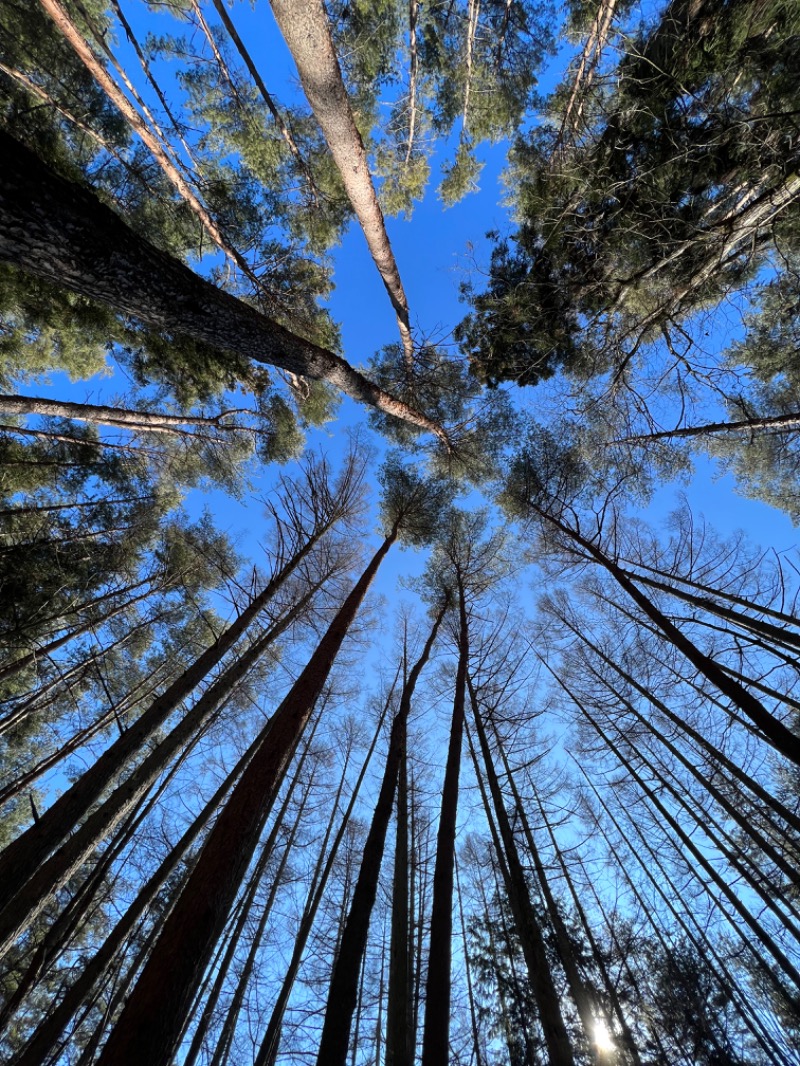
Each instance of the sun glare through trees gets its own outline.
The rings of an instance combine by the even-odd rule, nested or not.
[[[800,314],[800,2],[787,0],[0,0],[0,1062],[30,1066],[800,1066]]]

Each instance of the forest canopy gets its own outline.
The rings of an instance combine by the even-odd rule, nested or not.
[[[791,0],[0,0],[0,1059],[16,1066],[265,1066],[315,1062],[320,1066],[800,1066],[800,504],[800,16]]]

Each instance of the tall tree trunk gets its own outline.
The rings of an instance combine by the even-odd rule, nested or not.
[[[441,622],[448,605],[446,601],[437,615],[426,643],[403,688],[399,710],[392,725],[383,777],[367,838],[364,845],[361,864],[339,950],[332,971],[317,1062],[318,1066],[344,1066],[347,1056],[353,1012],[356,1006],[358,978],[366,948],[370,921],[377,891],[387,831],[392,811],[399,766],[406,739],[408,718],[417,681],[430,655]]]
[[[151,329],[187,336],[210,346],[223,357],[230,350],[247,360],[277,366],[291,374],[325,380],[355,400],[373,406],[433,434],[449,447],[446,431],[435,422],[380,389],[339,356],[300,337],[192,272],[188,267],[137,235],[122,219],[86,189],[60,177],[29,150],[4,132],[0,132],[0,154],[5,161],[0,179],[0,259],[63,288],[111,306],[115,311],[133,316]]]
[[[765,1027],[757,1009],[753,1012],[751,996],[740,989],[703,925],[695,915],[692,907],[686,908],[692,926],[679,911],[672,900],[684,898],[684,893],[674,884],[658,856],[636,822],[631,823],[642,845],[641,850],[631,842],[592,781],[580,765],[578,767],[611,823],[625,842],[630,852],[663,903],[676,925],[698,952],[701,958],[706,959],[716,980],[729,992],[745,1024],[775,1066],[783,1066],[785,1059],[773,1037]],[[646,915],[664,950],[668,951],[669,947],[657,922],[653,907],[644,900],[628,868],[610,839],[600,820],[594,815],[594,821],[632,892],[642,913]],[[672,894],[672,898],[665,892],[667,887]],[[743,942],[746,946],[750,942],[743,937]],[[755,956],[761,966],[760,956]]]
[[[194,1066],[201,1052],[204,1041],[246,923],[250,919],[253,902],[276,843],[293,795],[306,761],[319,719],[314,726],[310,732],[300,759],[279,811],[274,821],[251,876],[250,881],[242,900],[239,915],[230,938],[228,948],[219,965],[213,985],[209,994],[203,998],[203,1009],[182,1066]],[[313,780],[313,772],[290,835],[291,842],[303,812]],[[290,847],[290,843],[284,850],[281,862],[281,870]]]
[[[408,303],[369,170],[365,148],[353,116],[331,35],[328,18],[321,0],[270,0],[275,18],[295,62],[306,97],[325,138],[351,204],[363,231],[370,253],[383,281],[396,315],[408,372],[413,372],[413,343],[410,331]]]
[[[591,1057],[597,1058],[593,1044],[594,1022],[597,1009],[590,992],[582,978],[578,968],[573,947],[567,929],[556,901],[519,792],[498,731],[494,727],[493,732],[496,748],[500,756],[506,779],[511,790],[515,808],[514,813],[522,826],[529,853],[531,857],[547,911],[555,936],[559,955],[567,980],[568,987],[576,1005]],[[469,676],[468,680],[474,716],[479,716],[478,702]],[[482,745],[485,758],[489,748]]]
[[[542,517],[554,524],[612,576],[668,641],[674,645],[695,667],[706,678],[752,721],[771,745],[787,759],[800,766],[800,737],[766,709],[764,705],[681,632],[627,576],[624,570],[594,544],[553,516],[541,511]]]
[[[54,848],[69,835],[134,754],[141,750],[179,705],[222,661],[277,592],[297,569],[327,529],[322,527],[312,535],[279,570],[243,611],[195,661],[181,673],[138,719],[48,810],[37,823],[5,849],[0,859],[0,907],[5,907],[8,901],[31,876]],[[200,697],[209,705],[211,700]]]
[[[87,857],[110,833],[186,742],[212,722],[236,687],[291,622],[292,617],[285,616],[226,669],[168,734],[75,830],[75,826],[85,811],[80,811],[73,817],[70,804],[63,804],[58,819],[49,820],[48,816],[59,807],[60,799],[24,834],[7,847],[0,858],[0,868],[16,873],[14,854],[20,856],[16,863],[29,862],[32,873],[26,882],[20,875],[15,893],[12,886],[0,918],[0,943],[10,946]],[[52,833],[66,838],[64,843],[47,859],[49,849],[34,831],[44,824]],[[130,734],[137,731],[138,722],[118,738],[109,751],[120,745],[127,750],[133,746],[126,744]],[[107,765],[108,779],[113,780],[115,767]],[[61,799],[68,797],[81,784],[82,778]],[[32,859],[39,854],[43,861],[37,867]],[[104,759],[105,754],[87,771],[86,776]]]
[[[656,440],[712,436],[726,432],[741,433],[753,433],[759,430],[774,430],[786,432],[796,432],[800,427],[800,412],[791,412],[779,415],[749,418],[741,420],[679,427],[674,429],[635,435],[620,438],[611,443],[617,444],[630,443],[641,444]]]
[[[413,947],[410,919],[411,909],[409,894],[409,821],[407,743],[407,730],[402,735],[397,789],[395,846],[391,914],[390,964],[388,988],[386,1056],[385,1066],[412,1066],[413,1050],[410,1046],[411,1020],[411,966]]]
[[[530,985],[538,1010],[539,1020],[552,1066],[574,1066],[574,1056],[561,1009],[560,997],[556,989],[550,964],[547,956],[542,928],[533,906],[513,832],[495,770],[472,681],[468,674],[467,682],[476,730],[499,837],[494,843],[502,845],[498,856],[508,899],[525,960]],[[591,1039],[591,1030],[585,1034],[587,1042]]]
[[[319,907],[323,900],[328,880],[339,848],[343,839],[391,702],[399,674],[399,670],[385,703],[371,744],[330,849],[326,855],[327,842],[334,823],[345,774],[341,777],[339,789],[319,855],[303,911],[291,958],[255,1061],[255,1066],[273,1066],[278,1054],[284,1016],[294,984]]]
[[[453,878],[461,753],[464,727],[466,682],[469,651],[468,620],[464,588],[459,576],[459,630],[458,661],[450,735],[443,787],[433,881],[433,897],[430,930],[428,973],[426,988],[422,1056],[422,1066],[448,1066],[450,1017],[453,890]]]
[[[167,1066],[173,1056],[185,1013],[234,900],[283,775],[289,757],[306,724],[351,625],[379,567],[397,536],[396,527],[381,545],[329,627],[303,671],[275,713],[263,735],[263,742],[241,777],[219,817],[186,884],[98,1061],[105,1066],[136,1066],[145,1061],[151,1066]]]
[[[90,1000],[93,989],[109,968],[125,942],[147,911],[159,891],[189,853],[191,847],[216,813],[220,805],[256,751],[259,741],[258,736],[241,757],[174,846],[167,853],[154,872],[144,884],[96,953],[90,958],[64,996],[42,1021],[26,1045],[14,1060],[14,1066],[42,1066],[63,1031],[84,1003]]]

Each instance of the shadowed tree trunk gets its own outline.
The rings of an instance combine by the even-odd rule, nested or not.
[[[279,367],[291,374],[327,381],[347,395],[434,434],[449,447],[445,429],[372,383],[342,358],[298,336],[192,272],[189,268],[136,234],[117,214],[100,202],[90,191],[61,177],[21,144],[0,130],[0,154],[4,161],[0,184],[0,260],[61,287],[111,306],[115,311],[132,316],[151,329],[190,337],[218,351],[222,360],[229,350],[246,359]]]
[[[380,565],[397,537],[396,526],[380,547],[333,620],[308,663],[276,711],[262,737],[262,743],[234,789],[205,844],[199,858],[111,1034],[99,1060],[105,1066],[141,1066],[166,1066],[171,1060],[191,998],[227,918],[285,770],[287,762],[321,692],[341,646]]]
[[[437,615],[427,641],[403,688],[399,710],[393,722],[382,782],[363,852],[361,865],[330,983],[317,1062],[319,1066],[344,1066],[348,1051],[352,1018],[356,1005],[359,975],[366,948],[370,920],[377,892],[386,835],[393,805],[399,766],[406,739],[408,718],[417,681],[429,657],[440,625],[448,605],[446,601]]]
[[[450,1017],[453,887],[456,826],[462,741],[464,728],[466,683],[469,649],[468,620],[464,588],[459,580],[459,623],[458,664],[455,682],[455,694],[443,788],[433,881],[433,893],[430,942],[423,1031],[422,1066],[448,1066]]]

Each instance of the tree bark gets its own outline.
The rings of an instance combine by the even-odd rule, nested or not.
[[[101,302],[157,331],[186,336],[212,347],[225,359],[225,352],[235,352],[240,358],[279,367],[291,374],[328,381],[347,395],[435,435],[449,448],[447,433],[440,425],[380,389],[342,358],[297,335],[195,274],[188,267],[143,239],[87,189],[62,178],[23,145],[0,130],[0,156],[5,160],[0,180],[0,259],[58,286]]]
[[[408,303],[369,170],[365,148],[353,116],[330,31],[328,19],[321,0],[270,0],[274,15],[297,67],[303,89],[339,172],[348,197],[361,226],[371,255],[383,281],[396,315],[408,371],[413,373],[413,343],[410,331]]]
[[[404,686],[399,709],[392,726],[383,777],[367,838],[364,845],[361,864],[341,942],[331,977],[317,1062],[317,1066],[345,1066],[348,1051],[352,1018],[356,1005],[359,974],[366,949],[369,926],[378,886],[387,830],[392,811],[400,761],[405,745],[408,718],[417,681],[429,657],[447,606],[446,602],[437,615],[427,641]]]
[[[536,1004],[551,1066],[574,1066],[574,1056],[561,1009],[560,998],[556,989],[550,964],[547,956],[541,924],[535,912],[497,777],[471,678],[467,674],[467,681],[474,720],[499,836],[504,861],[501,865],[506,891],[524,956],[531,988]],[[590,1031],[585,1034],[588,1043],[591,1037]]]
[[[396,527],[381,545],[335,617],[303,671],[271,719],[260,746],[224,807],[184,888],[98,1061],[103,1066],[137,1066],[145,1061],[151,1066],[167,1066],[173,1057],[185,1013],[234,900],[283,775],[289,757],[306,724],[351,625],[379,567],[397,536]]]
[[[465,592],[459,576],[459,646],[453,710],[443,788],[433,881],[433,890],[422,1053],[422,1066],[448,1066],[450,1059],[449,1049],[454,861],[461,753],[464,729],[466,681],[469,651],[469,636]]]

